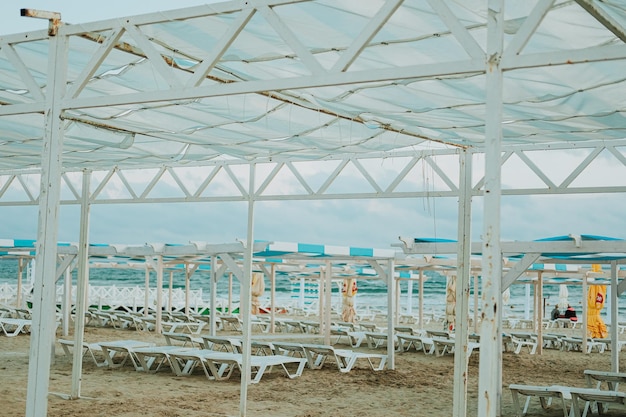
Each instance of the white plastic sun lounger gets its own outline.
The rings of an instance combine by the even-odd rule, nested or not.
[[[164,363],[168,364],[173,371],[174,367],[171,362],[172,360],[170,356],[173,353],[182,353],[194,349],[190,347],[175,346],[169,345],[167,346],[159,346],[134,348],[129,352],[135,357],[137,366],[136,367],[136,371],[152,372],[154,373],[158,371]],[[153,370],[153,365],[155,365]]]
[[[308,363],[311,369],[320,369],[323,365],[328,357],[333,357],[340,372],[346,373],[351,371],[353,367],[359,359],[365,359],[372,370],[377,371],[383,370],[386,364],[387,359],[387,355],[358,352],[346,349],[335,349],[331,346],[327,345],[315,345],[305,344],[303,347],[305,351]],[[379,362],[376,366],[374,362]]]
[[[184,352],[175,352],[171,354],[171,363],[175,370],[177,376],[191,375],[195,366],[200,365],[209,380],[227,380],[230,376],[236,367],[241,371],[243,358],[240,353],[220,352],[204,349],[202,350],[192,350]],[[306,363],[306,358],[298,358],[281,355],[271,355],[267,356],[251,356],[251,366],[254,377],[250,382],[253,383],[258,383],[266,371],[276,365],[280,365],[285,373],[290,378],[295,378],[300,376]],[[286,365],[292,363],[297,364],[297,368],[294,373],[288,369]],[[183,367],[179,366],[184,363]]]
[[[91,343],[83,342],[82,347],[82,357],[84,358],[88,356],[92,359],[96,366],[101,367],[107,366],[107,361],[103,359],[102,362],[98,360],[95,354],[97,352],[103,354],[101,347],[98,343]],[[67,357],[72,358],[74,350],[74,340],[67,340],[59,339],[58,341],[63,349],[64,353]]]
[[[512,396],[515,414],[518,417],[524,416],[527,412],[529,407],[531,397],[538,397],[542,408],[547,410],[550,406],[553,398],[560,398],[564,417],[568,417],[568,410],[564,399],[568,396],[566,393],[565,387],[557,386],[535,386],[529,385],[511,384],[509,386]],[[527,396],[526,401],[523,409],[521,408],[519,398],[520,395]]]
[[[120,341],[102,342],[98,343],[103,351],[108,367],[114,368],[123,366],[129,358],[136,369],[140,367],[132,353],[132,350],[136,348],[149,347],[155,346],[155,343],[133,340],[118,340]],[[115,358],[119,358],[121,359],[118,363]]]
[[[32,324],[32,320],[28,319],[4,318],[0,318],[0,330],[8,337],[12,337],[16,336],[21,333],[29,333]]]

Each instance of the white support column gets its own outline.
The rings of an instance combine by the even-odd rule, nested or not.
[[[418,321],[420,329],[424,329],[424,323],[423,319],[424,309],[424,273],[423,269],[419,269],[419,292],[418,297],[419,301],[418,314]]]
[[[474,332],[477,333],[479,332],[478,323],[479,312],[480,308],[479,301],[479,284],[478,275],[474,275],[473,277],[474,295]]]
[[[213,255],[211,258],[210,285],[210,327],[209,331],[211,336],[215,336],[217,331],[217,315],[218,317],[217,308],[217,273],[218,267],[217,256]]]
[[[147,317],[149,314],[150,305],[149,304],[149,300],[150,278],[150,268],[149,263],[146,259],[145,270],[145,274],[144,297],[144,313],[143,315]]]
[[[20,257],[18,260],[18,272],[16,302],[15,306],[17,307],[15,308],[22,308],[22,283],[23,279],[24,259]]]
[[[395,264],[393,259],[388,259],[388,268],[386,272],[386,280],[388,292],[387,305],[387,331],[388,335],[387,340],[387,349],[388,363],[387,367],[390,371],[395,369],[395,341],[393,336],[394,334],[395,304],[394,302],[396,289],[394,275]]]
[[[275,313],[276,305],[275,299],[276,295],[276,266],[273,262],[271,265],[270,280],[270,290],[271,294],[270,305],[270,333],[275,333],[275,319],[276,311]]]
[[[61,35],[49,36],[48,77],[47,82],[43,139],[41,152],[42,158],[37,240],[36,245],[36,263],[31,334],[30,339],[29,366],[25,417],[44,417],[47,413],[51,358],[53,353],[55,321],[55,276],[57,256],[58,224],[60,204],[60,194],[64,127],[61,104],[66,89],[68,37]]]
[[[332,308],[332,265],[330,261],[326,261],[326,265],[324,279],[324,303],[322,313],[323,311],[323,319],[321,328],[324,339],[324,344],[330,345],[330,328]]]
[[[247,399],[248,385],[251,378],[251,316],[250,318],[252,297],[251,296],[251,282],[252,264],[254,240],[254,214],[255,192],[255,180],[256,164],[251,164],[248,192],[248,206],[247,235],[243,266],[243,276],[240,282],[240,312],[243,322],[242,351],[243,349],[240,396],[240,417],[245,417],[247,414]]]
[[[233,291],[232,293],[233,287],[233,274],[231,271],[228,276],[228,314],[232,314],[233,304]]]
[[[64,276],[63,286],[64,284],[63,299],[61,312],[62,320],[62,335],[66,338],[69,334],[69,327],[71,310],[72,290],[72,283],[71,266],[69,266],[65,269]]]
[[[471,270],[471,211],[472,189],[472,155],[466,151],[461,151],[459,158],[459,182],[458,227],[458,239],[456,297],[455,351],[463,354],[454,354],[453,417],[465,417],[467,413],[468,356],[464,353],[468,350],[469,302],[470,276]]]
[[[397,280],[392,277],[395,287],[395,294],[394,307],[393,322],[395,326],[399,323],[399,319],[401,308],[401,290],[400,281],[398,278]]]
[[[543,303],[543,279],[542,272],[539,272],[538,277],[537,292],[538,290],[537,299],[537,309],[535,313],[534,327],[533,331],[537,333],[538,339],[538,344],[536,352],[537,355],[542,355],[543,351],[543,325],[543,310],[544,312]]]
[[[501,313],[500,308],[502,261],[500,238],[501,171],[502,101],[503,77],[500,65],[503,49],[504,0],[488,0],[486,81],[485,160],[483,246],[482,268],[483,272],[482,290],[482,305],[481,342],[479,368],[478,415],[482,417],[494,417],[499,414],[501,390],[499,374],[500,363],[494,366],[492,359],[498,357],[501,346],[498,325],[498,317]]]
[[[412,315],[412,306],[413,286],[413,280],[408,278],[407,283],[407,294],[406,309],[407,315]]]
[[[619,356],[618,341],[619,337],[618,332],[618,311],[619,307],[618,294],[618,282],[617,265],[616,261],[611,261],[611,283],[610,288],[611,298],[610,303],[611,309],[609,313],[611,318],[610,334],[611,342],[611,372],[619,372]],[[587,319],[585,315],[582,319],[584,328],[587,326]]]
[[[84,332],[85,322],[81,318],[85,318],[85,313],[89,304],[88,296],[89,278],[89,236],[90,214],[90,185],[91,171],[83,171],[82,193],[80,223],[78,255],[76,305],[74,328],[74,346],[82,346],[84,339]],[[76,399],[80,398],[80,394],[82,375],[82,355],[73,355],[71,398]]]
[[[168,312],[172,313],[173,295],[173,276],[174,272],[170,270],[169,277],[168,296]]]
[[[191,272],[190,264],[186,263],[184,264],[185,278],[185,315],[190,315],[190,279],[191,275],[190,270]]]
[[[157,277],[156,288],[156,310],[155,314],[156,318],[155,327],[155,334],[162,334],[162,318],[163,296],[163,256],[158,254],[157,259],[157,264],[156,273]]]

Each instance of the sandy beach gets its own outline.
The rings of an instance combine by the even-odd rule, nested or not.
[[[396,369],[374,372],[360,364],[349,373],[339,373],[334,363],[327,363],[322,370],[305,369],[301,377],[290,380],[277,370],[263,376],[260,384],[250,385],[248,393],[248,415],[274,417],[369,416],[373,417],[400,416],[427,417],[452,416],[453,355],[446,355],[442,357],[411,351],[396,355]],[[115,369],[99,368],[85,358],[81,393],[84,399],[69,400],[50,394],[48,416],[102,417],[107,416],[131,417],[140,415],[170,417],[239,416],[240,377],[236,370],[228,381],[209,381],[200,369],[189,377],[176,377],[168,367],[152,374],[135,371],[131,364]],[[514,416],[509,384],[516,383],[537,385],[550,384],[565,384],[584,387],[583,370],[589,369],[610,371],[610,352],[586,354],[545,349],[543,355],[532,355],[525,351],[518,355],[508,352],[503,353],[503,379],[502,416]],[[27,388],[29,335],[21,335],[14,337],[0,336],[0,353],[2,416],[15,417],[24,415]],[[147,340],[165,345],[163,336],[152,333],[96,327],[87,327],[84,341],[96,342],[126,339]],[[71,363],[57,342],[55,360],[51,370],[50,392],[69,394],[71,387]],[[469,364],[468,416],[477,416],[478,354],[474,352]],[[540,409],[539,400],[533,399],[528,416],[560,416],[563,412],[558,408],[548,411]],[[615,409],[608,416],[624,415]],[[624,369],[626,362],[622,358],[619,368]]]

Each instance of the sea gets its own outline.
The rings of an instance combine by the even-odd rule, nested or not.
[[[318,286],[314,281],[290,278],[289,276],[278,274],[276,278],[275,303],[277,307],[314,307],[318,298]],[[145,270],[127,269],[91,268],[89,282],[92,287],[134,287],[145,288]],[[384,315],[387,310],[387,288],[382,280],[370,279],[357,279],[358,290],[354,302],[357,312],[376,312]],[[427,280],[424,282],[423,309],[425,315],[440,317],[445,314],[446,298],[446,277],[434,271],[426,271]],[[503,318],[532,318],[533,298],[533,287],[522,284],[513,284],[509,290],[510,296],[503,299]],[[548,316],[555,304],[569,304],[575,308],[580,317],[582,314],[582,285],[567,285],[567,299],[562,298],[563,290],[560,285],[545,284],[543,290],[543,301],[544,317]],[[419,309],[419,283],[415,281],[400,280],[400,314],[417,316]],[[18,263],[16,259],[0,259],[0,288],[3,284],[17,285]],[[190,279],[190,290],[202,289],[202,298],[209,306],[210,288],[209,273],[197,272]],[[218,280],[216,297],[220,300],[227,300],[229,293],[229,280],[227,276]],[[335,309],[342,304],[341,290],[342,280],[334,280],[331,303]],[[618,322],[626,322],[626,292],[618,300]],[[185,279],[183,271],[175,271],[172,276],[174,289],[185,289]],[[239,301],[239,282],[235,277],[232,281],[232,301],[235,306]],[[267,279],[265,291],[259,298],[261,305],[270,305],[270,289]],[[470,318],[473,314],[475,298],[472,279],[469,300]],[[605,322],[610,323],[610,316],[608,308],[603,308],[601,315]],[[163,287],[165,291],[169,288],[169,273],[165,273]],[[156,276],[153,271],[150,277],[150,287],[156,287]],[[24,271],[23,283],[28,286],[29,276]],[[73,284],[76,285],[76,272],[72,274]],[[478,305],[482,304],[478,295]],[[608,293],[606,299],[611,300]]]

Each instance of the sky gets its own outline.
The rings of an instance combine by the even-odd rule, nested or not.
[[[387,248],[399,242],[398,237],[433,237],[457,239],[457,200],[453,198],[428,199],[333,200],[303,202],[257,203],[255,207],[254,235],[256,239],[365,247]],[[149,242],[186,243],[193,240],[213,243],[227,243],[246,237],[247,205],[243,203],[179,204],[92,205],[89,241],[97,243],[118,243],[139,244]],[[503,240],[531,240],[551,236],[574,234],[591,234],[626,238],[626,218],[623,214],[626,203],[626,195],[591,195],[529,196],[503,197],[502,202],[502,220],[501,235]],[[3,0],[0,4],[0,35],[48,28],[45,20],[21,17],[20,8],[27,8],[60,12],[64,23],[79,23],[204,4],[208,1],[111,0],[100,2],[69,0]],[[0,238],[35,239],[37,232],[37,207],[0,207],[0,218],[11,221],[0,221]],[[60,214],[59,241],[74,242],[78,240],[80,209],[76,206],[62,206]],[[584,180],[594,185],[596,179],[601,177],[604,182],[626,177],[624,166],[607,156],[595,176]],[[472,221],[472,240],[479,241],[482,233],[482,198],[474,198]],[[525,171],[512,169],[503,179],[504,183],[513,184],[531,180]],[[547,163],[558,165],[560,160]]]

